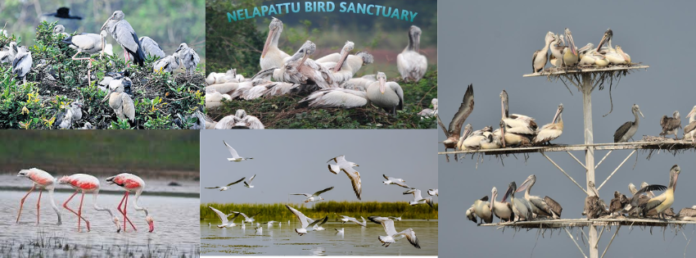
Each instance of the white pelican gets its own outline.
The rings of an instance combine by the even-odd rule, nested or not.
[[[367,93],[363,91],[352,90],[340,88],[336,88],[334,89],[328,89],[316,91],[311,94],[300,101],[300,103],[309,102],[308,106],[314,108],[330,108],[335,107],[348,109],[353,108],[362,107],[368,104]]]
[[[259,71],[251,80],[272,77],[276,81],[281,81],[300,84],[306,84],[315,85],[321,89],[337,88],[338,87],[331,71],[326,67],[309,58],[316,50],[316,45],[308,39],[299,49],[295,54],[286,60],[284,65],[280,67],[273,67]]]
[[[556,67],[563,67],[563,51],[565,47],[565,46],[562,45],[563,41],[562,37],[558,35],[554,34],[554,39],[552,43],[550,48],[551,54],[550,63]]]
[[[260,59],[260,66],[262,70],[281,67],[285,65],[285,60],[290,57],[289,55],[278,48],[278,42],[283,29],[283,25],[282,21],[274,17],[269,25],[269,30],[268,34]]]
[[[492,191],[490,205],[489,209],[495,216],[499,218],[501,222],[506,221],[504,222],[509,222],[513,220],[514,216],[511,205],[504,197],[501,202],[496,201],[498,193],[497,188],[493,186]]]
[[[292,93],[293,92],[297,92],[300,88],[301,84],[297,84],[282,82],[274,82],[266,92],[265,90],[264,97],[271,97],[280,96]]]
[[[303,236],[301,235],[307,234],[307,227],[313,226],[318,223],[322,221],[320,220],[316,220],[311,223],[308,223],[307,218],[304,214],[288,205],[285,205],[287,209],[291,211],[297,218],[300,222],[301,223],[301,227],[300,228],[296,228],[295,231],[298,235]],[[328,219],[328,215],[327,217],[324,219]]]
[[[483,134],[483,138],[479,144],[479,148],[482,149],[497,149],[502,147],[501,139],[504,138],[499,136],[501,135],[496,135],[490,132],[484,132]]]
[[[241,109],[238,109],[235,114],[224,117],[215,124],[214,129],[265,129],[265,127],[261,121],[255,116],[247,115],[245,111]]]
[[[551,43],[555,41],[555,38],[553,33],[549,31],[547,33],[545,37],[545,46],[540,50],[535,51],[533,55],[533,61],[532,59],[533,68],[533,72],[536,73],[541,72],[545,66],[547,62],[548,58],[548,50]]]
[[[414,199],[408,203],[412,206],[414,206],[420,204],[427,204],[432,208],[433,206],[432,197],[424,198],[421,195],[421,191],[418,189],[412,188],[403,193],[405,195],[412,194],[414,197]]]
[[[427,191],[428,195],[433,196],[439,196],[439,192],[438,189],[430,189]]]
[[[377,80],[375,74],[371,74],[356,78],[352,78],[346,82],[345,82],[341,85],[344,89],[360,91],[366,91],[367,87],[369,85]]]
[[[694,137],[696,133],[696,104],[692,109],[687,115],[688,118],[689,116],[689,124],[685,127],[684,128],[684,135],[683,139],[685,140],[689,140],[693,141]]]
[[[222,106],[223,102],[226,101],[231,101],[232,99],[230,95],[228,94],[223,94],[217,91],[213,90],[213,91],[206,92],[205,107],[208,108],[214,108]]]
[[[638,105],[634,104],[632,107],[632,112],[635,117],[635,121],[631,122],[631,121],[625,123],[617,129],[614,135],[614,142],[626,142],[634,136],[637,131],[639,124],[639,114],[644,117]]]
[[[228,161],[233,162],[240,162],[246,160],[250,160],[254,158],[243,157],[239,156],[239,155],[235,149],[223,140],[224,145],[225,145],[232,156],[232,158],[227,158]]]
[[[466,217],[470,220],[476,223],[478,227],[481,223],[492,223],[493,219],[492,212],[490,208],[488,196],[484,196],[483,198],[476,200],[466,212]],[[477,217],[482,219],[479,223]]]
[[[438,100],[439,99],[435,98],[431,100],[431,103],[433,107],[433,109],[428,108],[424,109],[417,114],[423,118],[427,118],[432,117],[436,115],[438,111]]]
[[[402,110],[404,105],[404,96],[403,91],[399,84],[395,82],[387,82],[386,74],[382,72],[378,72],[376,77],[377,81],[370,84],[367,89],[367,99],[374,105],[378,107],[383,108],[386,112],[390,112],[394,115],[396,115],[396,110]]]
[[[139,38],[139,41],[142,48],[146,56],[150,56],[154,57],[155,56],[160,58],[164,58],[166,55],[157,42],[152,39],[152,38],[145,36]]]
[[[402,221],[401,215],[400,217],[389,216],[388,218],[393,220],[396,221]]]
[[[386,185],[388,185],[392,184],[405,188],[410,188],[406,183],[405,185],[405,180],[404,180],[400,178],[389,177],[384,174],[383,173],[383,177],[387,180],[382,182]]]
[[[204,187],[206,188],[204,189],[220,189],[220,191],[224,191],[228,190],[230,186],[234,185],[243,181],[244,181],[245,177],[242,177],[242,178],[236,181],[230,183],[224,186]]]
[[[117,10],[107,20],[101,28],[100,31],[108,31],[114,40],[115,40],[123,47],[125,60],[129,61],[132,56],[133,59],[133,63],[142,66],[145,59],[145,55],[133,27],[124,19],[125,15],[121,10]]]
[[[554,200],[547,196],[543,198],[536,196],[531,195],[530,192],[536,181],[536,177],[533,173],[522,183],[520,188],[515,192],[525,191],[525,195],[524,197],[529,203],[532,209],[532,212],[536,214],[536,217],[541,216],[548,217],[552,217],[555,219],[559,219],[562,211],[562,207]]]
[[[216,209],[210,206],[209,207],[210,209],[214,211],[221,221],[221,224],[217,225],[215,225],[219,228],[230,228],[236,226],[235,222],[234,224],[234,220],[238,215],[238,214],[233,217],[231,221],[227,218],[233,214],[227,215],[225,214],[219,210]]]
[[[560,104],[554,117],[551,123],[545,125],[540,129],[538,131],[536,135],[533,140],[533,144],[538,144],[547,143],[557,138],[562,134],[564,125],[562,120],[563,104]]]
[[[31,53],[25,46],[21,46],[16,49],[17,52],[12,62],[12,72],[15,76],[17,80],[22,79],[24,84],[26,84],[26,75],[30,72],[33,62],[32,58]]]
[[[468,123],[463,134],[460,138],[457,144],[457,150],[473,149],[479,149],[481,142],[485,139],[484,132],[488,132],[488,133],[492,132],[492,127],[487,126],[480,130],[472,131],[472,126]]]
[[[568,47],[566,47],[563,51],[563,62],[565,66],[574,66],[578,64],[579,58],[578,52],[573,39],[571,32],[568,28],[565,28],[565,35],[568,40]]]
[[[400,232],[396,232],[394,225],[394,221],[388,218],[376,216],[371,216],[367,218],[373,222],[382,225],[384,229],[388,236],[379,236],[378,238],[381,243],[383,243],[383,246],[387,247],[391,244],[396,242],[396,237],[404,237],[416,248],[421,249],[415,232],[410,228]]]
[[[502,200],[506,200],[509,195],[510,197],[510,201],[512,208],[513,212],[515,215],[515,221],[519,221],[520,219],[524,219],[528,221],[533,218],[532,210],[531,206],[527,200],[523,198],[515,198],[515,193],[517,190],[517,186],[514,181],[509,184],[508,190]]]
[[[135,106],[133,101],[129,95],[124,92],[124,84],[130,88],[131,84],[130,80],[115,80],[111,82],[118,82],[114,85],[110,82],[109,88],[109,92],[104,98],[101,102],[105,102],[108,98],[109,102],[109,105],[114,111],[119,119],[124,119],[128,118],[130,121],[134,121],[135,117]]]
[[[362,187],[360,173],[352,168],[360,165],[353,162],[350,162],[345,159],[345,155],[341,155],[334,158],[330,159],[327,163],[332,160],[337,164],[329,164],[328,167],[330,172],[337,174],[343,171],[348,177],[351,181],[351,184],[356,195],[359,200],[361,200]]]
[[[248,181],[244,181],[244,184],[246,188],[254,188],[254,185],[251,184],[252,180],[254,179],[256,175],[253,175]]]
[[[505,131],[505,133],[511,133],[527,135],[536,135],[537,125],[534,118],[527,116],[519,114],[509,114],[509,98],[507,93],[504,89],[500,95],[501,100],[502,112],[502,119],[505,123],[508,128]],[[505,147],[505,144],[502,146]]]
[[[177,55],[181,61],[183,65],[186,70],[186,75],[191,76],[193,75],[197,66],[200,62],[200,58],[194,49],[189,47],[186,43],[181,43],[175,52],[175,55]]]
[[[424,75],[427,69],[428,64],[425,56],[419,53],[421,30],[419,27],[412,25],[408,31],[409,41],[407,46],[397,57],[397,67],[404,81],[419,81]]]
[[[55,124],[57,124],[59,128],[64,129],[69,129],[72,125],[72,121],[77,121],[82,118],[82,113],[81,106],[82,108],[82,103],[76,101],[71,103],[69,107],[64,111],[56,115],[56,119]]]
[[[668,118],[665,114],[660,121],[660,124],[662,128],[662,133],[661,131],[660,136],[665,136],[668,134],[674,134],[676,140],[678,137],[678,132],[680,127],[681,129],[681,120],[679,111],[674,111],[673,116]]]
[[[665,189],[664,186],[658,185],[651,185],[644,187],[636,193],[636,195],[649,191],[654,190],[665,190],[662,194],[653,198],[649,199],[647,203],[641,206],[642,212],[646,216],[649,210],[655,209],[659,218],[665,219],[664,214],[665,211],[670,208],[674,201],[676,188],[678,177],[681,171],[679,165],[674,165],[670,170],[670,181],[668,187]],[[637,200],[635,194],[634,197],[631,202],[633,206]]]
[[[333,186],[322,190],[318,191],[314,193],[292,193],[289,195],[304,195],[306,198],[305,203],[321,201],[325,199],[319,195],[323,194],[322,193],[332,190],[334,188]]]

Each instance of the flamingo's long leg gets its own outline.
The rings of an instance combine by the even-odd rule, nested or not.
[[[18,223],[20,218],[24,202],[25,202],[25,200],[29,195],[35,188],[35,185],[32,185],[32,186],[25,196],[21,199],[20,206],[18,213],[18,214],[17,218],[16,223]]]
[[[81,196],[80,205],[78,211],[78,232],[80,232],[80,218],[85,221],[86,226],[88,231],[90,231],[90,225],[89,221],[85,219],[85,218],[81,216],[82,207],[83,205],[84,195],[84,191],[83,191]]]
[[[40,189],[39,191],[39,195],[37,203],[37,225],[39,224],[40,218],[40,203],[43,190],[44,189]]]
[[[80,225],[80,219],[84,220],[87,223],[88,227],[88,231],[89,229],[89,222],[77,212],[76,212],[67,206],[67,205],[71,200],[78,192],[77,188],[73,195],[70,196],[69,199],[64,202],[63,207],[68,210],[74,214],[78,216],[78,231],[79,233]],[[83,194],[84,196],[84,193]]]
[[[127,198],[129,194],[129,192],[125,192],[124,196],[118,206],[117,209],[120,213],[124,215],[124,225],[123,229],[125,233],[127,228],[126,221],[133,227],[133,229],[137,231],[133,224],[127,217],[125,211],[127,208],[127,202],[126,200],[126,205],[124,208],[124,210],[121,210],[121,207],[123,203]]]

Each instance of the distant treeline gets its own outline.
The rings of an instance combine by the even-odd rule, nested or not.
[[[301,205],[293,203],[251,204],[247,203],[239,204],[232,203],[228,204],[211,203],[201,204],[200,211],[201,220],[218,220],[217,215],[207,206],[211,206],[227,214],[231,214],[234,211],[242,212],[250,216],[258,213],[255,218],[258,222],[272,221],[279,221],[296,220],[296,217],[284,206],[287,204],[297,209],[310,218],[317,218],[329,216],[329,221],[336,221],[342,215],[356,217],[359,221],[361,216],[367,220],[367,216],[389,216],[402,217],[402,219],[438,219],[438,204],[434,204],[434,209],[427,205],[421,205],[411,206],[406,202],[379,202],[373,201],[369,202],[327,201],[315,203],[312,208],[306,208],[313,205]]]

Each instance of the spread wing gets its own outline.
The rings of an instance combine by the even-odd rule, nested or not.
[[[254,179],[256,175],[255,175],[251,177],[248,182],[251,183]]]
[[[227,186],[231,186],[238,183],[242,182],[245,178],[245,177],[242,178],[234,182],[232,182],[226,185]]]
[[[663,191],[667,189],[667,187],[663,185],[649,185],[647,186],[642,188],[635,193],[630,202],[631,206],[636,207],[639,205],[638,201],[641,195],[650,191]]]
[[[291,211],[297,218],[300,222],[302,226],[302,228],[304,228],[308,227],[307,217],[304,214],[297,210],[293,208],[288,205],[285,205],[287,209]]]
[[[212,210],[213,210],[220,219],[222,222],[222,224],[228,224],[228,222],[227,215],[222,212],[221,211],[214,208],[210,206],[208,207]]]
[[[240,158],[240,157],[235,149],[223,140],[224,145],[227,147],[229,152],[231,153],[232,157],[236,159],[236,158]]]
[[[318,191],[313,194],[313,196],[318,196],[325,192],[332,190],[335,187],[331,186],[333,187],[329,187],[325,189]]]
[[[695,128],[696,130],[696,121],[694,122],[692,122],[687,125],[684,129],[684,133],[688,133],[694,130]]]
[[[410,228],[398,233],[398,235],[401,235],[406,237],[409,242],[410,243],[415,247],[419,249],[421,248],[419,244],[419,242],[414,231]],[[392,227],[393,225],[393,220],[392,222]]]
[[[533,54],[532,65],[534,74],[535,73],[537,72],[535,67],[534,66],[536,58],[538,53],[542,51],[540,50],[538,50],[534,52]]]
[[[344,169],[341,169],[344,171],[351,181],[354,191],[358,199],[361,200],[361,190],[362,192],[361,183],[361,178],[359,172],[355,171],[351,173]],[[352,170],[352,168],[349,169]]]
[[[213,187],[205,187],[205,189],[216,189],[220,188],[220,186],[217,186]]]
[[[401,187],[406,188],[410,188],[410,186],[409,186],[402,181],[396,180],[397,181],[392,181],[392,183]]]
[[[328,221],[328,216],[324,216],[326,217],[322,219],[315,220],[307,225],[309,226],[307,227],[311,227],[315,225],[322,225]]]
[[[458,110],[450,123],[447,136],[454,135],[452,134],[460,135],[462,126],[465,121],[472,112],[474,108],[474,99],[473,84],[470,84],[468,87],[461,104],[459,110]]]

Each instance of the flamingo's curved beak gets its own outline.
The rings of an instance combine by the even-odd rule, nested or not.
[[[149,231],[150,233],[154,231],[154,222],[151,216],[147,216],[146,219],[147,222],[149,227]]]

